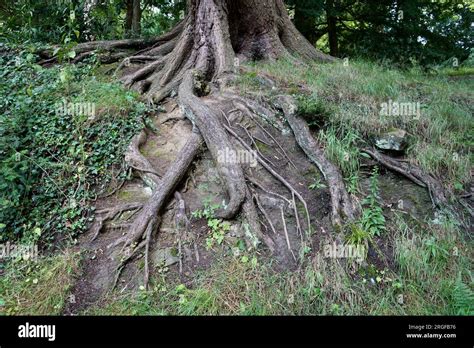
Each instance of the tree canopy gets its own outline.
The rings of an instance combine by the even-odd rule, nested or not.
[[[310,42],[331,55],[341,57],[350,57],[361,56],[379,60],[388,60],[404,65],[414,62],[427,66],[441,63],[454,58],[461,62],[469,56],[473,43],[472,24],[474,19],[471,1],[445,0],[436,1],[426,0],[384,0],[373,2],[354,0],[285,0],[297,28]],[[42,1],[26,0],[15,0],[0,4],[0,34],[3,40],[23,41],[27,40],[60,43],[66,39],[81,42],[93,39],[99,40],[123,38],[137,36],[155,36],[167,31],[185,14],[186,0],[46,0]],[[139,24],[132,30],[133,5],[138,3],[140,9]]]

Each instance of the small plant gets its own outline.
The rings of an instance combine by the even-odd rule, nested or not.
[[[206,245],[207,249],[212,249],[216,244],[221,245],[224,239],[225,235],[230,229],[230,225],[228,222],[224,222],[220,219],[213,218],[208,220],[208,225],[210,228],[210,236],[206,240]]]
[[[462,281],[461,275],[459,275],[456,281],[453,291],[452,295],[454,303],[455,311],[456,315],[474,315],[474,292],[471,287]]]
[[[324,183],[323,184],[319,178],[317,179],[313,179],[313,183],[308,186],[309,189],[311,190],[315,190],[319,189],[326,188],[326,185]]]
[[[356,224],[352,224],[348,227],[350,228],[350,233],[346,238],[348,244],[359,246],[357,245],[366,245],[367,247],[368,243],[372,240],[372,235],[367,230],[363,229],[360,225]]]
[[[385,218],[383,215],[383,211],[378,202],[379,197],[378,180],[378,170],[376,166],[372,173],[370,181],[370,191],[368,197],[361,202],[366,207],[363,209],[362,216],[360,222],[362,229],[368,232],[372,236],[380,236],[385,229]]]
[[[353,194],[355,194],[359,192],[359,177],[357,173],[355,173],[353,174],[345,180],[348,193]]]
[[[221,245],[224,239],[225,235],[230,229],[230,224],[220,219],[215,218],[215,211],[221,206],[218,204],[211,205],[209,202],[206,202],[204,208],[205,209],[193,211],[191,215],[195,218],[205,218],[210,229],[210,233],[208,238],[206,238],[206,247],[208,250],[213,248],[216,245]]]
[[[197,210],[191,213],[192,217],[195,218],[199,219],[204,218],[208,220],[214,217],[215,213],[216,210],[219,209],[220,205],[218,204],[212,204],[212,206],[208,200],[204,204],[204,209],[200,210]]]

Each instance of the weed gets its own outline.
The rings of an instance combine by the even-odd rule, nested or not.
[[[378,182],[378,169],[379,168],[375,167],[372,173],[370,180],[370,191],[368,196],[362,201],[362,205],[366,207],[363,209],[362,216],[360,222],[361,228],[366,231],[372,236],[380,236],[385,229],[385,218],[383,214],[383,211],[378,202],[379,197]]]
[[[192,217],[197,218],[204,218],[207,220],[207,224],[210,229],[208,238],[206,238],[206,248],[211,249],[217,245],[221,245],[227,232],[230,230],[230,224],[220,219],[215,218],[214,215],[215,211],[220,208],[219,204],[212,205],[206,201],[204,209],[192,212]]]
[[[324,188],[326,188],[326,185],[320,181],[322,180],[318,178],[319,179],[313,179],[313,183],[308,186],[309,189],[312,190],[316,190]]]

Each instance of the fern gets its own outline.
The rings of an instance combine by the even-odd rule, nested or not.
[[[453,296],[454,306],[456,315],[474,315],[474,291],[466,284],[462,281],[460,275],[455,284],[453,291]]]
[[[376,167],[373,171],[370,181],[370,192],[368,197],[361,203],[366,206],[363,211],[360,223],[361,223],[362,228],[373,236],[380,236],[385,229],[385,218],[383,214],[383,211],[378,202],[379,197],[378,180],[378,171]]]

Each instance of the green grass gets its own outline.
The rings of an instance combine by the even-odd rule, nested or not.
[[[3,271],[4,273],[0,280],[0,313],[11,315],[59,315],[63,309],[70,289],[73,284],[73,277],[77,274],[80,260],[79,254],[71,253],[67,253],[49,257],[40,258],[37,262],[32,260],[28,261],[20,260],[12,261],[8,263]]]
[[[465,184],[470,181],[470,170],[473,162],[474,106],[472,102],[474,98],[474,81],[468,77],[454,80],[446,75],[428,75],[417,69],[402,71],[389,68],[365,61],[351,61],[347,68],[342,63],[326,64],[296,65],[288,60],[279,62],[254,64],[248,67],[247,80],[261,72],[272,76],[288,89],[288,93],[300,93],[293,87],[303,83],[306,87],[308,95],[315,100],[312,104],[306,103],[305,107],[309,106],[317,109],[317,114],[326,109],[326,117],[318,116],[326,121],[321,138],[326,141],[330,157],[341,166],[346,178],[351,175],[352,170],[348,169],[341,161],[334,144],[337,140],[333,133],[337,130],[337,139],[344,139],[344,135],[355,136],[367,143],[370,136],[395,128],[405,129],[410,135],[410,145],[408,152],[410,159],[427,171],[444,179],[449,186],[455,183]],[[421,118],[406,115],[394,116],[384,116],[380,114],[381,104],[391,101],[421,103]],[[244,91],[252,91],[252,84],[249,82],[238,87]]]
[[[428,313],[457,315],[464,314],[472,314],[474,309],[473,292],[474,280],[472,276],[472,261],[468,256],[472,247],[472,242],[465,243],[458,230],[457,226],[448,218],[444,218],[436,225],[431,225],[429,230],[413,229],[404,224],[401,219],[397,222],[402,226],[400,233],[394,241],[396,259],[403,277],[404,287],[410,290],[407,295],[412,307],[411,313],[420,315]]]
[[[115,315],[408,315],[473,315],[473,295],[474,285],[471,273],[472,262],[469,258],[472,242],[466,243],[457,225],[451,220],[444,218],[437,224],[429,223],[410,228],[400,216],[395,223],[398,227],[391,226],[391,236],[394,247],[393,258],[395,265],[394,269],[380,269],[369,263],[353,268],[348,266],[344,260],[325,258],[322,252],[317,252],[300,272],[275,272],[269,262],[260,259],[244,264],[239,257],[226,256],[221,258],[210,269],[200,272],[188,287],[169,277],[162,275],[154,280],[150,291],[115,293],[105,299],[102,304],[88,310],[86,314]],[[370,276],[377,280],[372,284]]]

